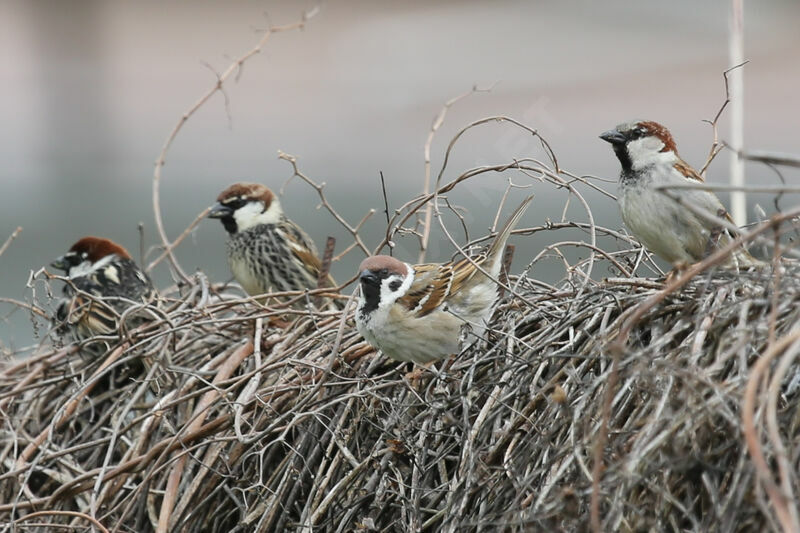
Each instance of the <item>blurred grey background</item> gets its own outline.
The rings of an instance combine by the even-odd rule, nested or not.
[[[169,237],[174,238],[234,180],[260,181],[278,190],[291,174],[291,165],[276,158],[279,148],[298,157],[301,170],[327,186],[328,199],[354,224],[369,207],[383,209],[378,172],[384,171],[391,207],[398,207],[422,189],[423,148],[432,120],[445,101],[475,85],[497,84],[489,94],[475,94],[452,109],[433,146],[434,172],[452,135],[469,122],[490,115],[509,115],[539,130],[556,151],[561,166],[575,173],[616,178],[619,164],[598,134],[631,117],[662,121],[673,131],[684,159],[700,167],[712,142],[711,128],[700,120],[712,118],[724,99],[722,71],[728,68],[729,1],[636,2],[424,1],[386,2],[342,0],[325,2],[304,31],[273,35],[261,54],[247,62],[238,82],[227,84],[228,110],[220,93],[190,119],[172,147],[163,170],[162,210]],[[0,297],[27,300],[32,294],[24,287],[31,271],[41,268],[85,234],[96,234],[117,240],[139,260],[138,222],[144,223],[146,247],[157,244],[151,201],[153,162],[178,119],[215,81],[215,75],[254,44],[268,25],[291,23],[317,3],[281,1],[74,1],[2,0],[0,7],[0,242],[19,225],[24,231],[0,259]],[[745,8],[745,147],[800,153],[800,39],[798,2],[747,2]],[[456,146],[447,179],[474,165],[508,162],[512,157],[543,156],[536,141],[507,125],[491,124],[469,134]],[[185,270],[203,269],[214,282],[230,279],[224,256],[224,231],[217,221],[206,221],[176,252]],[[487,231],[508,176],[486,174],[452,195],[467,210],[473,237]],[[295,179],[286,189],[284,208],[321,245],[329,233],[346,243],[346,236],[318,206],[315,191]],[[25,312],[0,302],[0,347],[18,349],[41,335]],[[544,186],[534,186],[535,202],[522,224],[533,225],[559,217],[564,195]],[[598,224],[621,228],[616,205],[604,196],[589,194]],[[747,164],[748,183],[779,184],[776,175],[764,166]],[[364,230],[367,244],[376,245],[385,230],[385,218],[379,211]],[[348,279],[363,256],[353,253],[332,268],[337,279]],[[537,237],[519,244],[516,265],[522,265],[546,242]],[[724,153],[709,170],[709,182],[725,182],[728,158]],[[453,251],[436,233],[428,259],[445,259]],[[399,242],[398,256],[415,261],[413,241]],[[772,211],[770,197],[749,197],[751,221],[754,202]],[[154,274],[158,285],[169,284],[169,273],[162,267]],[[559,275],[555,271],[533,273],[546,278]],[[787,179],[800,183],[797,173],[786,172]],[[724,118],[720,136],[728,136]]]

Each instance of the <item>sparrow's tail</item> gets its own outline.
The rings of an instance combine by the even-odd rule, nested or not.
[[[497,235],[487,252],[486,265],[486,270],[496,277],[499,273],[501,261],[507,240],[533,199],[533,195],[529,195],[511,215]]]

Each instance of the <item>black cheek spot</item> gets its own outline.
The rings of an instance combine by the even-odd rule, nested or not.
[[[389,283],[389,289],[393,292],[397,291],[400,287],[402,283],[400,280],[395,280]]]
[[[225,216],[220,219],[226,231],[230,234],[235,234],[238,228],[235,219],[231,216]]]

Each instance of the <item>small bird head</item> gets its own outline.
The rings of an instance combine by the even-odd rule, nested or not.
[[[622,166],[623,171],[640,170],[649,166],[665,163],[673,164],[677,156],[677,150],[675,142],[668,129],[655,121],[634,121],[618,125],[617,127],[601,134],[600,138],[611,144]]]
[[[131,259],[130,254],[121,246],[108,239],[92,236],[88,236],[81,239],[74,244],[67,253],[59,257],[51,263],[52,267],[67,272],[72,276],[77,270],[90,267],[106,257],[115,255],[121,258]]]
[[[220,193],[208,216],[212,218],[219,218],[228,233],[234,234],[238,231],[243,231],[260,224],[276,224],[282,219],[282,210],[278,199],[270,189],[260,184],[241,182],[232,185]]]
[[[359,276],[361,295],[365,305],[363,312],[368,312],[380,306],[389,305],[405,294],[411,285],[414,276],[409,266],[393,257],[382,255],[365,258],[359,267]]]

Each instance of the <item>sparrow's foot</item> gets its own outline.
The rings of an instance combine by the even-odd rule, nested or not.
[[[404,375],[403,379],[411,384],[415,389],[420,384],[425,376],[425,374],[429,372],[433,362],[429,362],[422,365],[414,365],[414,369]]]
[[[685,261],[675,262],[672,269],[666,274],[665,283],[668,284],[672,283],[675,280],[682,274],[690,267],[689,263]]]
[[[429,362],[422,365],[415,365],[414,370],[405,374],[403,379],[416,389],[424,380],[433,377],[440,379],[444,379],[446,373],[452,365],[457,354],[453,354],[444,359]],[[441,361],[443,363],[439,371],[434,364]]]

